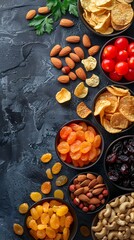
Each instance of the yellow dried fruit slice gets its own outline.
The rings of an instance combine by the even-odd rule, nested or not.
[[[23,203],[19,205],[19,213],[23,214],[27,213],[28,209],[29,209],[29,205],[27,203]]]
[[[42,199],[42,197],[41,193],[37,192],[31,192],[30,197],[34,202],[36,202]]]
[[[64,192],[62,190],[58,189],[54,191],[54,197],[57,198],[64,199]]]
[[[60,162],[56,162],[52,167],[52,172],[53,174],[57,174],[61,171],[62,165]]]
[[[15,223],[13,225],[13,229],[15,234],[20,236],[23,235],[24,231],[23,227],[19,224]]]
[[[52,154],[50,153],[46,153],[42,155],[40,159],[43,163],[48,163],[52,158]]]
[[[53,179],[53,177],[52,172],[50,168],[49,167],[46,171],[46,176],[47,174],[48,179]]]

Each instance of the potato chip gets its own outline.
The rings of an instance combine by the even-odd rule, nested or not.
[[[118,97],[111,94],[111,93],[107,91],[103,93],[98,97],[98,100],[103,99],[101,100],[106,100],[110,101],[111,105],[110,103],[110,106],[106,107],[105,110],[106,113],[114,113],[116,110],[119,104],[119,102]]]
[[[133,17],[133,10],[130,4],[118,3],[116,3],[111,11],[111,18],[112,22],[116,24],[117,25],[121,25],[121,26],[129,24],[132,21]]]
[[[76,87],[74,91],[74,95],[79,98],[83,98],[87,96],[88,92],[88,87],[85,86],[83,82],[79,83]]]
[[[103,125],[107,132],[108,131],[110,133],[114,133],[112,134],[118,133],[122,131],[122,129],[114,128],[113,128],[108,120],[104,118],[103,121],[102,125]]]
[[[66,88],[62,88],[59,92],[58,91],[56,95],[56,99],[59,103],[63,103],[69,101],[71,98],[71,94]]]
[[[110,119],[110,123],[113,128],[126,129],[128,126],[128,120],[123,116],[125,115],[123,115],[119,112],[117,112],[113,114]]]
[[[84,118],[85,118],[92,112],[87,106],[84,102],[80,102],[77,106],[76,111],[79,117]]]
[[[92,17],[92,21],[93,20],[95,19],[97,23],[95,27],[94,28],[97,32],[101,31],[105,31],[109,28],[107,27],[110,27],[111,21],[110,12],[107,12],[102,15],[100,16],[95,16],[95,14],[93,13],[90,15],[95,17]]]
[[[109,113],[105,113],[105,118],[110,121],[111,118],[113,114]]]
[[[96,25],[96,23],[92,20],[91,15],[91,13],[84,9],[83,18],[84,16],[84,18],[91,27],[95,27]]]
[[[98,7],[111,6],[112,2],[112,0],[97,0],[96,3],[97,8]]]
[[[104,115],[104,110],[102,110],[99,115],[100,117],[100,122],[102,125],[103,121]]]
[[[126,97],[122,97],[120,100],[118,108],[119,112],[122,113],[123,116],[129,120],[129,121],[134,122],[134,96],[124,96]]]
[[[107,35],[108,34],[109,34],[113,33],[114,29],[112,27],[108,27],[105,31],[99,31],[99,33]]]
[[[95,75],[97,74],[91,74],[93,75],[89,78],[85,80],[87,81],[85,81],[88,86],[93,87],[97,87],[99,85],[100,81],[99,76]]]
[[[110,104],[110,101],[106,100],[98,100],[97,102],[96,100],[94,115],[95,116],[99,115],[101,112],[102,111],[107,107],[110,106],[111,102]]]
[[[127,28],[132,24],[130,23],[126,25],[121,26],[123,25],[117,25],[112,21],[111,20],[111,24],[114,30],[115,28],[116,31],[120,31]]]
[[[96,68],[97,64],[97,62],[96,58],[95,58],[91,56],[90,56],[87,58],[82,60],[81,62],[84,66],[86,70],[86,71],[90,71]]]
[[[130,90],[121,88],[112,86],[108,86],[106,87],[109,92],[116,96],[124,96],[128,94],[130,92],[128,91]]]

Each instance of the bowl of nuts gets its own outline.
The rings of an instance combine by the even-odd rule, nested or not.
[[[134,95],[132,91],[128,88],[125,86],[113,85],[109,85],[100,90],[97,94],[94,99],[93,108],[93,113],[97,122],[108,132],[114,134],[120,133],[124,132],[134,126]]]
[[[24,230],[29,240],[41,239],[45,240],[50,239],[64,239],[73,240],[76,234],[78,225],[78,222],[76,214],[74,210],[68,203],[61,199],[50,197],[41,200],[33,204],[29,209],[26,215],[24,225]],[[61,222],[64,221],[64,224]]]
[[[77,170],[81,170],[86,169],[92,166],[98,162],[103,152],[104,146],[103,136],[102,135],[100,131],[90,122],[86,120],[83,120],[77,119],[66,123],[60,128],[56,136],[55,145],[56,152],[60,160],[64,163],[69,167]]]
[[[104,161],[105,171],[108,178],[115,186],[123,190],[130,191],[134,191],[134,135],[127,135],[117,139],[110,144],[106,151]]]
[[[109,196],[109,192],[107,184],[105,183],[103,178],[102,176],[92,172],[83,172],[85,173],[78,174],[71,180],[68,186],[68,192],[69,200],[73,207],[83,213],[83,212],[89,214],[94,213],[98,211],[105,205],[108,200]]]
[[[95,217],[92,223],[91,230],[92,238],[93,240],[97,240],[99,239],[103,240],[110,239],[108,240],[119,239],[129,239],[127,240],[133,239],[134,228],[133,221],[133,216],[134,196],[134,192],[133,192],[122,195],[121,195],[111,200]]]

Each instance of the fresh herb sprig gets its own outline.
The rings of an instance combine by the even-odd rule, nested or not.
[[[77,17],[78,17],[77,4],[77,0],[47,0],[47,5],[50,10],[51,13],[46,16],[44,15],[37,15],[31,20],[30,21],[29,26],[34,27],[35,30],[37,35],[43,35],[45,32],[49,34],[54,30],[54,22],[55,22],[68,12],[73,15]]]

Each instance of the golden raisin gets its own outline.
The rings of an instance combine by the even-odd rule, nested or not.
[[[68,179],[67,176],[63,175],[59,176],[56,180],[56,186],[62,186],[67,183]]]
[[[47,174],[48,179],[53,179],[53,177],[52,172],[50,168],[49,167],[46,171],[46,176]]]
[[[13,226],[14,233],[17,235],[21,235],[19,236],[23,235],[24,231],[22,226],[19,224],[14,223]]]
[[[29,207],[27,203],[22,203],[19,207],[19,213],[23,214],[27,213]]]
[[[52,186],[51,187],[51,182],[49,181],[44,182],[41,186],[41,192],[45,194],[49,194],[51,190]]]
[[[50,153],[46,153],[42,155],[40,159],[43,163],[48,163],[52,158],[52,154]]]
[[[31,192],[30,197],[34,202],[36,202],[42,199],[42,197],[41,193],[37,192]]]
[[[57,198],[64,199],[64,192],[62,190],[58,189],[54,191],[54,197]]]
[[[90,231],[88,227],[83,225],[83,226],[80,227],[80,231],[81,235],[85,237],[89,237],[90,235]]]
[[[57,174],[61,171],[62,165],[60,162],[56,162],[52,167],[52,172],[53,174]]]

